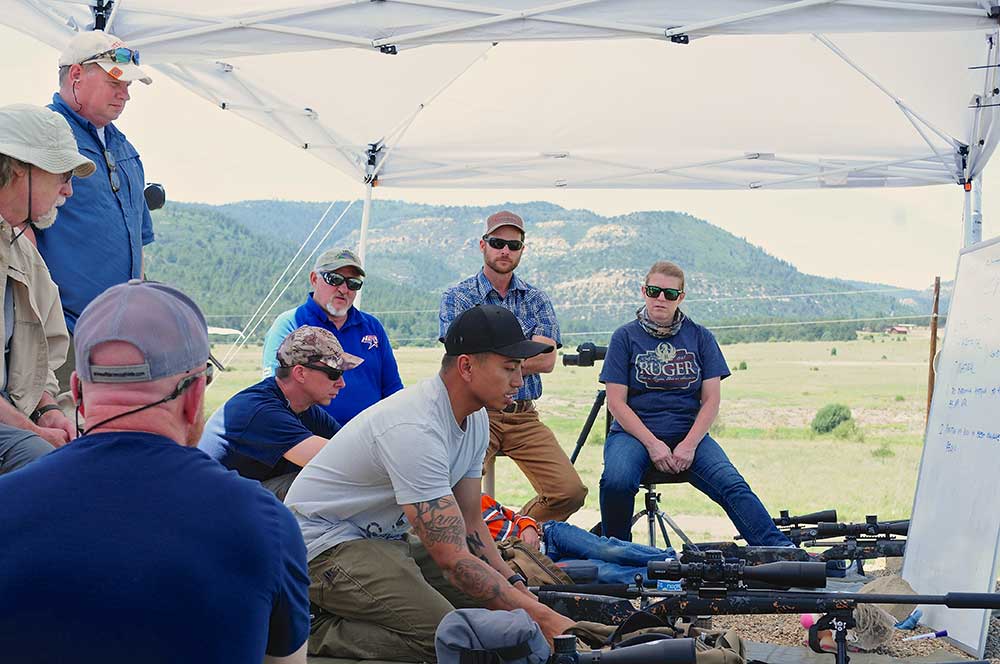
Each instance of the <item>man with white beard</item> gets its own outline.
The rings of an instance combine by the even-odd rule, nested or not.
[[[0,357],[0,474],[13,471],[75,438],[74,428],[55,403],[58,386],[54,372],[65,362],[69,341],[58,290],[32,240],[34,228],[53,224],[57,206],[73,195],[72,177],[89,177],[95,170],[95,164],[79,153],[74,135],[65,119],[53,111],[36,106],[16,105],[0,108],[0,268],[4,284],[0,328],[4,334],[4,352]]]
[[[340,424],[344,425],[360,412],[403,388],[397,364],[385,329],[377,318],[354,307],[354,302],[366,276],[359,257],[350,249],[336,248],[325,251],[319,256],[309,277],[312,290],[303,305],[279,314],[266,335],[263,354],[264,379],[272,376],[279,363],[276,353],[282,341],[293,331],[305,325],[320,327],[333,333],[346,353],[364,361],[361,365],[351,370],[350,381],[324,409]]]

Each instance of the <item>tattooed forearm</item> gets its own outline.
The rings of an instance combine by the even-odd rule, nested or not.
[[[461,547],[465,530],[463,521],[452,496],[446,496],[438,499],[414,504],[413,506],[417,513],[417,523],[413,524],[420,538],[429,544],[443,543]]]
[[[477,531],[473,531],[466,535],[466,541],[469,551],[474,555],[488,564],[491,564],[486,552],[486,548],[479,533]]]
[[[501,596],[504,589],[499,575],[489,566],[478,560],[465,559],[458,562],[447,576],[450,583],[471,597],[493,608],[502,608],[493,605]]]

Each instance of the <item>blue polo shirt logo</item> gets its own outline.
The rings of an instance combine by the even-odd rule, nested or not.
[[[378,348],[378,337],[373,334],[369,334],[362,337],[361,343],[367,345],[367,350]]]
[[[636,356],[635,362],[636,380],[650,389],[670,390],[675,389],[686,389],[699,380],[701,371],[696,355],[687,349],[679,349],[667,342],[661,342],[655,348]]]

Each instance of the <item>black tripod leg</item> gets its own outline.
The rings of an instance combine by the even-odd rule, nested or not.
[[[575,464],[581,450],[589,437],[594,424],[606,399],[606,394],[605,390],[599,390],[596,395],[590,411],[576,443],[576,445],[570,459],[571,464]]]

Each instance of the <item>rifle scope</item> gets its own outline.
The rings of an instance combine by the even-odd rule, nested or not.
[[[683,581],[687,589],[744,589],[750,584],[764,584],[773,588],[826,588],[826,564],[822,562],[797,562],[785,561],[749,566],[743,561],[726,562],[721,552],[709,551],[705,553],[705,562],[684,564],[674,561],[657,561],[647,563],[649,579]]]
[[[622,646],[610,650],[576,651],[576,637],[572,635],[559,635],[554,638],[554,651],[549,660],[549,664],[648,664],[652,662],[659,664],[696,664],[695,645],[692,638],[664,638],[648,642]]]
[[[830,509],[797,516],[789,516],[788,510],[780,510],[780,516],[772,519],[775,525],[781,527],[786,527],[801,524],[835,523],[838,521],[836,509]]]
[[[883,522],[869,520],[864,523],[819,523],[814,528],[817,539],[836,537],[849,537],[891,535],[900,535],[904,536],[908,534],[909,520],[903,520]]]

